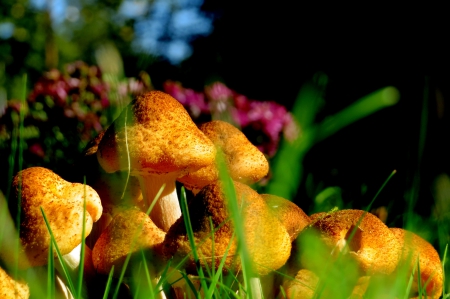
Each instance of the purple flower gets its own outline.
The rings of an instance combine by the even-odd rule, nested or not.
[[[206,114],[210,112],[209,106],[206,101],[203,93],[196,92],[192,89],[188,89],[181,86],[180,82],[169,81],[165,81],[163,87],[165,92],[169,94],[179,101],[187,110],[193,119],[197,118],[202,114]]]

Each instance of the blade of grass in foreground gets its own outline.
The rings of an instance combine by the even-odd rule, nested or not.
[[[200,279],[201,285],[204,290],[208,290],[205,280],[203,269],[199,260],[192,228],[190,218],[184,187],[181,187],[181,208],[184,221],[189,242],[192,250],[192,254],[194,259]],[[198,294],[194,287],[193,291],[198,299]]]
[[[82,217],[83,221],[82,225],[81,244],[80,261],[79,265],[77,283],[78,281],[77,289],[77,293],[78,298],[82,298],[83,280],[84,268],[85,250],[85,246],[86,220],[85,222],[86,216],[86,177],[84,177],[84,184],[83,205],[83,210]]]
[[[51,240],[49,243],[48,259],[47,272],[48,270],[47,283],[47,298],[51,299],[55,298],[55,273],[53,255],[53,243]]]
[[[220,278],[222,275],[223,266],[224,266],[230,248],[231,248],[232,241],[236,235],[233,233],[230,239],[230,241],[226,248],[225,253],[219,265],[217,270],[213,276],[213,278],[210,284],[210,286],[206,293],[205,298],[211,298],[215,290]],[[214,259],[214,254],[213,256],[213,261]],[[211,225],[212,227],[212,222]]]
[[[71,278],[72,278],[67,268],[67,266],[60,251],[55,239],[47,218],[45,213],[42,207],[40,207],[41,212],[44,218],[45,223],[48,231],[50,235],[51,241],[53,245],[55,248],[58,259],[61,264],[64,274],[68,282],[69,286],[69,288],[72,294],[77,294],[75,289]]]
[[[248,298],[253,298],[253,291],[251,287],[250,281],[252,277],[256,277],[252,270],[252,262],[250,258],[246,244],[245,233],[243,227],[243,220],[241,217],[241,212],[237,201],[236,194],[233,182],[228,173],[223,153],[218,150],[216,158],[217,167],[219,171],[219,178],[223,185],[224,193],[227,200],[228,209],[232,219],[237,239],[238,245],[237,249],[240,257],[245,289]]]
[[[111,288],[113,274],[114,272],[114,265],[113,265],[110,271],[106,285],[103,297],[103,299],[107,299]]]
[[[448,244],[446,244],[444,251],[444,253],[442,259],[443,277],[443,285],[442,294],[443,298],[445,298],[447,297],[446,292],[446,278],[445,267],[447,255],[448,248]]]

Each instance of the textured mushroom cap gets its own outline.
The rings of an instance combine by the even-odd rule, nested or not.
[[[269,170],[269,164],[263,153],[249,141],[245,135],[238,129],[229,123],[218,120],[203,123],[199,128],[214,144],[217,148],[223,151],[226,164],[230,175],[233,180],[243,183],[248,184],[254,183],[266,176]],[[193,189],[199,189],[217,180],[219,174],[215,164],[211,164],[196,171],[188,174],[178,179],[179,182],[185,184],[186,188]]]
[[[93,223],[99,219],[102,213],[102,206],[98,194],[89,186],[78,183],[69,183],[50,170],[42,167],[31,167],[20,172],[14,177],[13,186],[17,198],[21,193],[21,213],[22,219],[20,233],[20,237],[23,248],[32,266],[46,265],[47,261],[50,236],[40,209],[42,207],[47,217],[49,224],[62,255],[69,253],[81,243],[83,220],[84,198],[86,198],[85,231],[87,237],[91,231]],[[26,265],[26,261],[19,260],[19,267]]]
[[[214,265],[217,267],[223,257],[230,242],[231,246],[225,262],[225,268],[240,270],[240,263],[237,251],[237,239],[233,238],[234,228],[228,209],[228,204],[220,182],[216,182],[203,188],[189,206],[189,212],[197,251],[202,265],[206,264],[212,268],[212,259],[215,258]],[[263,275],[284,265],[290,254],[291,245],[289,235],[279,220],[272,214],[259,194],[245,184],[234,182],[238,204],[242,209],[241,218],[249,254],[254,264],[256,273]],[[179,261],[192,252],[184,224],[183,215],[169,230],[163,243],[162,248],[164,255],[168,258],[172,257]],[[187,267],[188,271],[195,271],[195,263],[190,255]],[[209,216],[215,229],[214,234],[211,230]],[[214,246],[213,244],[212,234],[214,237]]]
[[[298,235],[311,221],[308,215],[299,207],[293,202],[281,197],[275,195],[269,194],[261,194],[261,196],[274,214],[281,222],[286,228],[290,236],[291,242],[295,240]]]
[[[127,256],[142,249],[147,250],[155,250],[160,243],[164,240],[165,233],[153,223],[147,214],[136,208],[131,208],[117,213],[108,226],[99,237],[92,251],[92,257],[94,266],[99,273],[108,274],[114,265],[114,275],[118,275],[121,271],[123,265]]]
[[[390,228],[390,229],[400,242],[403,249],[401,253],[401,263],[407,266],[411,269],[413,269],[417,262],[418,257],[422,284],[425,284],[429,279],[429,282],[426,288],[427,295],[433,298],[438,298],[442,295],[443,279],[443,271],[441,261],[439,255],[433,246],[426,240],[414,233],[400,228]],[[417,281],[418,277],[414,274],[414,283],[412,289],[413,293],[418,291]]]
[[[128,169],[127,157],[130,156],[130,167],[132,175],[140,175],[148,173],[158,173],[181,172],[181,175],[190,171],[194,171],[214,162],[216,151],[212,143],[197,127],[182,104],[168,94],[158,91],[150,91],[135,98],[121,113],[118,117],[105,132],[98,146],[97,157],[100,164],[106,172],[112,172]]]
[[[30,291],[28,286],[26,282],[21,280],[15,280],[6,272],[0,267],[0,298],[5,299],[26,299],[30,297]]]
[[[311,271],[306,269],[300,269],[296,275],[294,280],[289,280],[285,282],[283,286],[286,291],[287,298],[290,299],[298,298],[299,299],[309,299],[313,298],[315,292],[318,284],[319,280],[318,276]]]
[[[297,239],[301,243],[297,245],[301,251],[301,246],[307,246],[307,244],[302,244],[302,235],[312,230],[318,234],[318,238],[323,242],[332,254],[343,250],[345,245],[348,244],[345,254],[355,260],[363,273],[373,274],[377,273],[384,274],[388,274],[394,271],[399,261],[401,247],[399,242],[392,232],[380,219],[373,215],[360,210],[340,210],[322,215],[321,215],[301,232]],[[308,257],[301,257],[302,263],[308,263]],[[350,241],[350,236],[354,230],[353,238]]]

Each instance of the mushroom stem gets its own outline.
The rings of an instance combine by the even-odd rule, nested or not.
[[[150,207],[159,191],[164,184],[166,184],[159,198],[153,207],[150,213],[150,217],[155,224],[165,232],[167,232],[172,225],[181,215],[181,211],[176,190],[175,180],[177,176],[172,173],[171,174],[159,175],[138,176],[139,181],[143,197],[148,206],[146,207]]]
[[[255,299],[259,299],[263,298],[262,292],[262,288],[261,281],[259,277],[251,277],[250,280],[250,286],[252,294],[252,298]]]

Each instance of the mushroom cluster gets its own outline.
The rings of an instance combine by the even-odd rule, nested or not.
[[[67,269],[74,275],[83,264],[87,298],[103,296],[98,289],[108,277],[124,284],[125,293],[135,286],[145,276],[151,277],[151,288],[157,298],[197,296],[206,292],[201,272],[230,274],[239,281],[246,262],[250,262],[250,285],[257,284],[253,297],[280,298],[283,294],[288,298],[336,298],[336,281],[344,298],[363,298],[383,282],[386,286],[399,279],[406,284],[412,276],[409,299],[424,291],[430,298],[439,298],[443,287],[443,272],[439,256],[431,244],[416,234],[399,228],[389,228],[375,215],[359,210],[342,210],[308,215],[292,201],[272,194],[259,194],[251,186],[269,174],[269,164],[266,158],[239,129],[226,122],[215,120],[197,126],[179,102],[164,92],[152,91],[138,96],[126,106],[114,122],[87,145],[80,162],[84,169],[86,184],[68,182],[50,170],[42,167],[31,167],[16,174],[13,183],[15,212],[20,220],[18,253],[0,243],[0,265],[7,264],[11,270],[15,266],[21,271],[14,276],[0,268],[0,294],[4,297],[28,298],[33,291],[20,274],[27,269],[44,267],[51,262],[57,265],[57,277],[62,277],[63,284],[69,284],[62,270]],[[182,213],[177,188],[183,186],[188,191],[186,215]],[[220,180],[222,167],[229,175],[233,196],[229,197],[229,186]],[[50,259],[58,257],[55,245],[63,257],[61,263]],[[224,161],[224,168],[217,164],[219,152]],[[61,296],[68,297],[73,290],[66,289]],[[16,263],[6,263],[14,255]],[[238,286],[235,292],[243,292]]]

